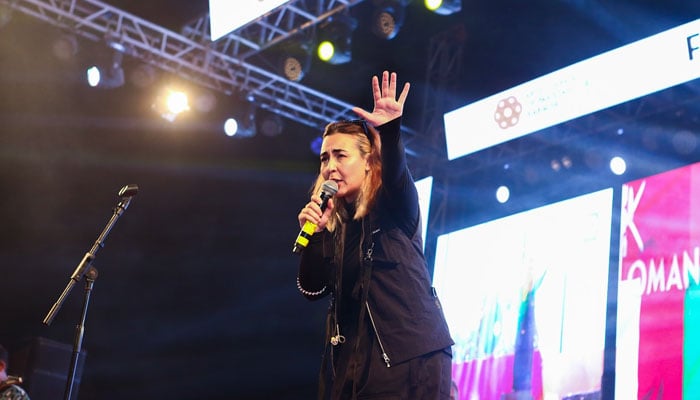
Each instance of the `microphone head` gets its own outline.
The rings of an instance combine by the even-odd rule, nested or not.
[[[125,186],[119,191],[118,195],[123,198],[124,197],[131,197],[137,194],[138,190],[138,185],[134,184],[130,184]]]
[[[336,194],[338,190],[338,186],[336,182],[332,180],[328,180],[323,183],[322,188],[322,192],[328,196],[332,197]]]

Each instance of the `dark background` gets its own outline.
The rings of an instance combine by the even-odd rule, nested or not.
[[[326,302],[308,303],[295,288],[297,258],[290,249],[298,230],[296,214],[305,201],[318,164],[308,145],[319,131],[287,120],[282,134],[275,137],[260,135],[243,140],[224,137],[214,115],[193,115],[173,125],[152,114],[146,99],[149,90],[129,84],[114,90],[92,90],[82,83],[80,65],[92,52],[90,43],[83,43],[75,60],[58,60],[50,49],[57,30],[16,12],[0,30],[0,273],[0,341],[19,355],[38,337],[65,344],[69,352],[83,302],[84,283],[77,284],[50,327],[41,322],[67,283],[72,272],[105,227],[118,200],[117,193],[125,184],[138,184],[141,189],[97,253],[94,265],[99,272],[90,300],[83,345],[87,352],[79,389],[80,399],[162,398],[179,399],[313,399],[321,351]],[[353,62],[332,67],[316,60],[302,83],[349,103],[371,108],[370,77],[388,68],[413,85],[406,108],[405,124],[417,130],[424,117],[429,39],[457,25],[466,31],[459,82],[441,93],[450,108],[463,105],[562,67],[700,17],[700,3],[691,1],[466,0],[460,13],[450,16],[431,15],[416,0],[408,6],[406,22],[394,41],[382,41],[372,35],[368,25],[373,3],[366,0],[350,10],[361,21],[353,39]],[[174,31],[207,10],[207,1],[111,0],[107,3]],[[409,159],[420,172],[450,173],[444,159]],[[465,211],[487,217],[496,213],[488,203]]]

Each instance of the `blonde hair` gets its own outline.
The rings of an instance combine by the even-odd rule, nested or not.
[[[354,202],[355,213],[351,218],[356,220],[364,217],[368,214],[375,202],[377,195],[382,184],[381,151],[380,137],[376,129],[363,120],[343,121],[329,123],[324,129],[323,138],[336,134],[343,134],[352,135],[355,139],[355,143],[361,155],[367,159],[369,167],[365,178],[361,186],[360,192]],[[326,226],[329,231],[334,231],[342,221],[350,219],[346,211],[346,202],[344,198],[335,198],[335,208]],[[311,193],[319,193],[324,182],[323,176],[319,173]]]

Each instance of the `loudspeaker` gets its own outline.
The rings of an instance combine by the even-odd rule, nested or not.
[[[64,398],[67,385],[68,376],[73,350],[72,346],[41,337],[35,337],[28,341],[11,354],[10,368],[14,375],[22,376],[24,382],[21,386],[26,390],[32,400],[55,400]],[[76,400],[78,396],[78,390],[87,352],[83,349],[79,355],[74,377],[70,400]]]

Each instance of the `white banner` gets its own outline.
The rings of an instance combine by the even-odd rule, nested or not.
[[[448,160],[450,160],[607,108],[695,79],[700,77],[700,19],[691,22],[571,65],[445,114],[444,118]]]

